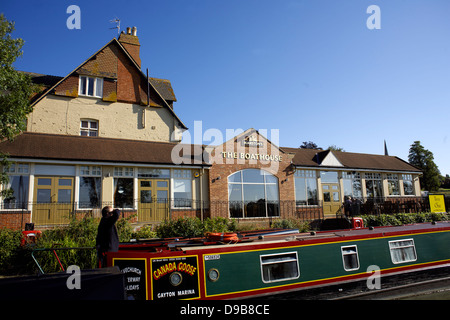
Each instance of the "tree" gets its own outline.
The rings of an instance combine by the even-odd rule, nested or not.
[[[440,184],[439,178],[440,174],[439,170],[437,166],[434,162],[434,157],[432,152],[424,148],[420,143],[420,141],[414,141],[410,148],[409,153],[408,159],[409,163],[422,170],[423,174],[420,178],[421,185],[424,190],[433,191],[438,191]]]
[[[300,144],[300,148],[305,149],[315,149],[322,150],[322,148],[318,147],[315,143],[311,141],[307,142],[305,140],[301,146]]]
[[[27,116],[32,110],[30,99],[35,89],[31,82],[31,78],[25,74],[17,71],[12,65],[23,53],[21,50],[24,42],[21,38],[14,39],[10,36],[14,29],[14,22],[8,21],[3,14],[0,14],[0,142],[6,139],[11,140],[26,129],[26,120]],[[2,169],[0,172],[0,183],[4,185],[8,183],[8,177]],[[6,155],[0,153],[1,165],[8,168],[9,164]],[[6,196],[8,190],[3,190],[1,195]]]
[[[327,150],[336,151],[345,152],[345,150],[341,147],[337,147],[336,145],[332,145],[330,146],[329,146]]]

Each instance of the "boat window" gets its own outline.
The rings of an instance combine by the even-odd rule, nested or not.
[[[402,240],[394,241],[389,241],[389,245],[392,262],[395,264],[413,261],[417,261],[417,256],[413,239],[406,239]]]
[[[263,282],[267,283],[281,281],[299,278],[300,274],[298,264],[297,252],[289,252],[289,253],[262,255],[260,256],[261,268]]]
[[[349,246],[341,247],[342,256],[344,269],[347,271],[358,270],[359,268],[359,259],[358,255],[357,246],[355,245],[351,245],[353,246]]]

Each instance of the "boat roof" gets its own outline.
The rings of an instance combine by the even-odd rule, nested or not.
[[[368,238],[383,237],[391,237],[412,234],[435,232],[450,230],[450,222],[444,222],[422,223],[398,226],[390,226],[324,231],[301,233],[296,229],[278,229],[251,231],[235,233],[226,233],[225,235],[231,236],[235,235],[235,240],[227,240],[221,241],[220,234],[215,234],[215,238],[207,237],[189,238],[152,239],[138,240],[134,242],[120,244],[119,250],[143,251],[158,252],[170,250],[171,251],[187,251],[207,249],[222,249],[226,250],[233,249],[242,250],[243,246],[267,245],[272,246],[285,246],[288,241],[291,244],[300,242],[305,245],[314,243],[342,241]]]

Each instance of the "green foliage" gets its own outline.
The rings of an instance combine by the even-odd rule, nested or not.
[[[32,249],[51,248],[60,248],[56,253],[65,269],[70,265],[76,265],[83,269],[89,269],[96,268],[97,264],[97,254],[95,248],[96,237],[99,221],[98,219],[88,217],[80,220],[72,219],[68,225],[45,230],[34,246],[21,247],[20,241],[22,236],[20,231],[14,231],[7,229],[0,229],[0,274],[35,274],[39,269],[32,259],[31,255]],[[40,266],[45,273],[59,272],[60,268],[59,264],[53,251],[44,250],[46,251],[36,250],[34,255]],[[132,233],[132,228],[128,218],[124,219],[119,219],[116,224],[119,236],[119,241],[126,242],[130,240]],[[79,248],[79,249],[62,250],[61,248]]]
[[[409,163],[413,165],[423,171],[423,176],[420,177],[421,186],[424,190],[433,191],[438,191],[440,184],[440,174],[439,170],[437,166],[434,162],[434,157],[432,152],[424,148],[420,143],[420,141],[414,141],[410,148],[408,158]]]
[[[427,212],[423,213],[401,213],[393,215],[386,214],[374,215],[362,215],[363,220],[366,227],[373,226],[395,226],[407,224],[420,223],[438,221],[445,221],[449,220],[450,216],[444,213],[432,213]]]
[[[20,231],[18,231],[7,229],[0,229],[0,274],[9,274],[11,271],[11,267],[15,265],[10,263],[12,261],[16,261],[18,254],[19,256],[20,243],[22,235]]]
[[[310,230],[310,226],[309,222],[293,219],[277,219],[279,220],[275,220],[272,224],[272,228],[291,229],[298,229],[300,233],[301,232],[306,232]]]
[[[36,86],[32,84],[30,77],[23,73],[16,71],[12,65],[22,54],[21,48],[25,42],[21,39],[12,39],[11,34],[14,30],[14,23],[6,19],[3,13],[0,16],[0,140],[8,139],[11,140],[26,129],[26,120],[27,116],[32,110],[30,100],[32,93],[38,91]],[[6,185],[8,182],[8,176],[1,169],[0,174],[0,184]],[[7,154],[0,153],[0,157],[1,165],[8,167]],[[0,196],[7,197],[11,196],[11,189],[5,188],[0,192]]]
[[[136,239],[144,239],[157,238],[157,234],[156,231],[153,231],[153,227],[150,225],[149,225],[141,228],[137,231],[132,234],[131,238]]]
[[[205,219],[203,224],[204,226],[204,232],[235,232],[237,229],[237,221],[234,219],[229,219],[220,217],[217,217],[213,218],[209,218]]]
[[[156,232],[159,238],[183,237],[197,237],[203,235],[204,229],[202,222],[199,218],[193,218],[185,217],[187,218],[182,218],[170,220],[165,220],[156,228]]]

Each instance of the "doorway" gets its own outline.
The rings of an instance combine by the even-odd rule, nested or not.
[[[169,200],[169,179],[139,179],[138,182],[139,187],[138,190],[139,197],[138,204],[138,222],[159,222],[169,217],[169,211],[170,207]]]
[[[337,213],[341,206],[339,186],[339,184],[329,183],[323,183],[322,185],[323,201],[323,208],[325,217],[331,217],[331,216],[335,217],[336,213]]]
[[[70,220],[70,214],[73,210],[73,199],[74,177],[53,177],[37,176],[35,180],[34,199],[33,222],[37,225],[67,224]]]

